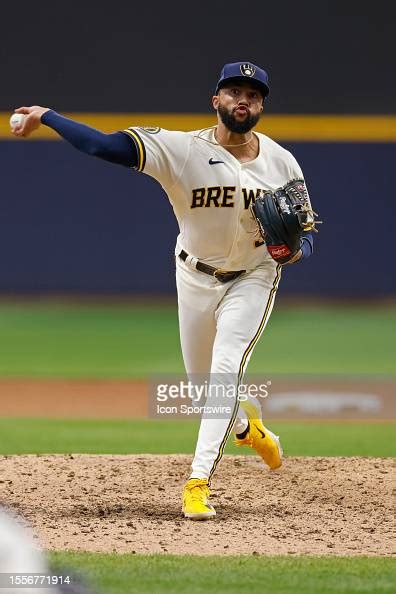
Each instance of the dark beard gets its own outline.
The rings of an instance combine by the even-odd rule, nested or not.
[[[219,106],[218,111],[222,122],[231,132],[239,134],[243,134],[248,132],[255,127],[259,120],[261,114],[257,114],[256,116],[248,115],[244,121],[240,122],[237,121],[233,114],[229,112],[226,108]]]

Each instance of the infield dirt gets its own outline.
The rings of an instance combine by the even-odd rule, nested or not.
[[[361,458],[286,458],[282,468],[274,472],[267,470],[258,458],[225,456],[216,474],[211,499],[217,510],[217,519],[202,523],[185,520],[181,515],[180,495],[191,461],[191,456],[178,456],[29,455],[31,456],[0,456],[0,501],[17,511],[32,524],[40,544],[46,549],[128,553],[236,554],[395,555],[392,489],[393,460],[389,459]]]
[[[147,381],[141,380],[66,379],[14,378],[0,378],[0,417],[14,416],[56,418],[104,418],[109,419],[146,418],[149,410],[148,395],[149,390]],[[388,421],[396,419],[396,401],[394,397],[396,386],[395,378],[383,378],[365,379],[329,377],[296,379],[294,376],[276,377],[272,384],[271,401],[277,402],[280,392],[291,392],[296,396],[304,392],[314,393],[317,409],[308,413],[299,411],[295,404],[286,410],[267,410],[266,400],[262,403],[265,416],[271,419],[298,419],[305,418],[349,420],[354,419],[379,419]],[[363,401],[366,394],[378,401],[378,409],[366,410],[349,402],[343,407],[329,411],[318,406],[326,397],[334,402],[340,394],[353,396],[357,402]]]

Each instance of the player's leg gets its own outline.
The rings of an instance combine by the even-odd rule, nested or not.
[[[212,277],[190,270],[184,263],[176,261],[176,276],[178,295],[179,326],[182,351],[185,367],[190,380],[195,381],[195,374],[200,374],[196,379],[200,382],[209,377],[212,360],[213,345],[216,333],[216,325],[215,314],[217,306],[227,289],[226,286],[220,286]],[[193,478],[187,481],[183,491],[183,512],[186,517],[195,520],[205,520],[215,516],[215,510],[208,501],[209,493],[208,479]]]
[[[216,333],[216,326],[215,313],[219,297],[217,283],[212,277],[189,269],[182,261],[176,259],[176,279],[178,298],[178,305],[179,327],[182,354],[187,374],[193,379],[193,374],[209,374],[211,366],[213,346]]]
[[[179,322],[179,328],[182,353],[185,369],[191,381],[194,381],[194,374],[198,374],[201,376],[208,375],[210,371],[213,347],[216,331],[216,324],[213,313],[198,311],[188,301],[179,302],[178,310]]]
[[[233,381],[237,383],[241,381],[252,353],[270,317],[280,277],[281,266],[269,263],[238,279],[232,284],[217,308],[216,315],[217,330],[213,348],[211,372],[211,378],[217,383]],[[191,475],[195,478],[210,478],[222,456],[225,444],[233,428],[238,412],[238,403],[236,399],[232,402],[232,409],[229,416],[224,415],[220,418],[202,418]],[[218,404],[218,390],[211,393],[208,399],[209,406],[212,398],[214,405]]]

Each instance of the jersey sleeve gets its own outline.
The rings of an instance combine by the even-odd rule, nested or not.
[[[301,168],[295,157],[290,153],[289,154],[288,167],[290,178],[291,179],[304,179],[304,176]]]
[[[152,127],[131,127],[122,131],[133,139],[138,153],[138,162],[134,168],[138,171],[148,174],[157,180],[163,187],[168,188],[172,187],[177,181],[181,175],[189,155],[191,143],[191,136],[185,132],[173,131]]]

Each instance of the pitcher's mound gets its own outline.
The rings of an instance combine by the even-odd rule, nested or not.
[[[188,475],[191,457],[179,455],[169,456],[50,455],[46,456],[0,456],[0,501],[21,513],[33,526],[43,548],[124,553],[128,552],[145,553],[163,552],[181,554],[324,554],[351,555],[391,555],[394,550],[391,485],[393,460],[389,459],[359,458],[286,458],[280,471],[271,472],[255,457],[225,456],[214,477],[211,500],[217,510],[217,518],[207,522],[191,522],[181,516],[181,490]]]

